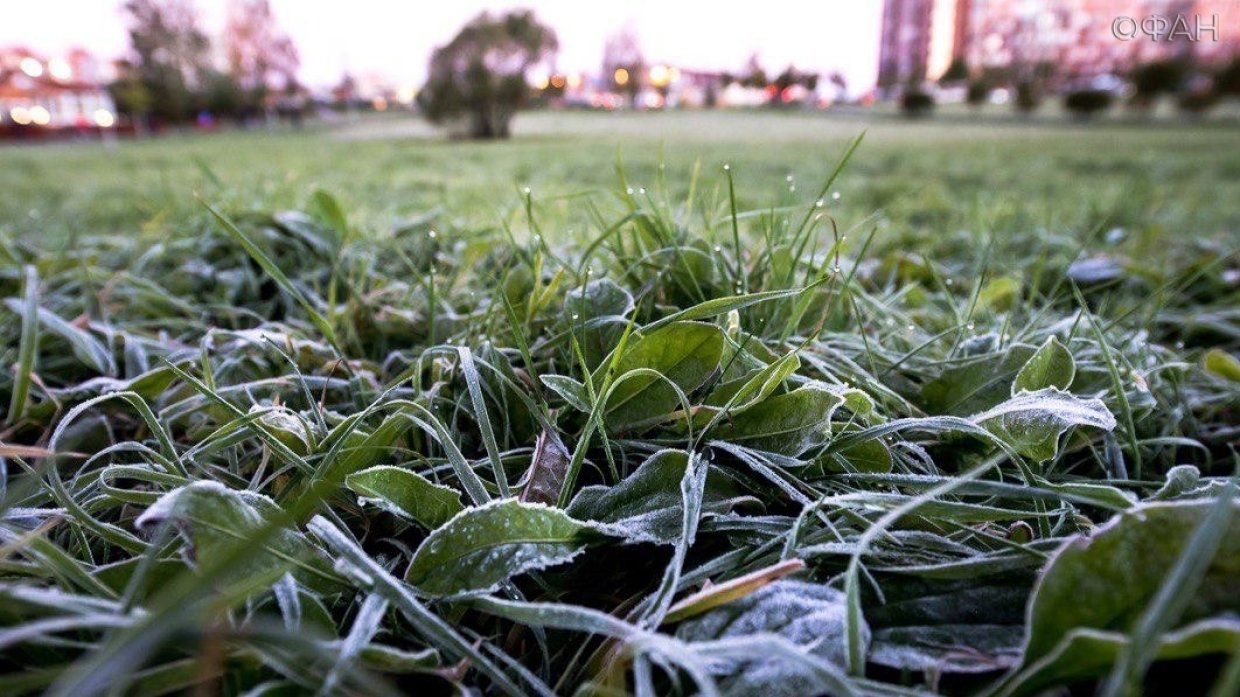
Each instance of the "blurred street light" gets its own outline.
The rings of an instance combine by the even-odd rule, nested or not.
[[[27,56],[21,60],[19,66],[22,72],[31,77],[40,77],[43,73],[43,66],[37,59]]]
[[[65,60],[57,58],[48,62],[48,71],[53,78],[60,81],[68,81],[72,76],[72,68]]]
[[[629,82],[630,76],[628,70],[622,67],[615,70],[613,76],[615,83],[619,86],[624,86]]]
[[[651,84],[657,87],[664,87],[668,85],[671,79],[671,70],[666,65],[655,65],[650,68],[649,75]]]

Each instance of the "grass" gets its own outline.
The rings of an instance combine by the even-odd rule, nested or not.
[[[1240,210],[1239,132],[1221,127],[936,122],[797,114],[689,113],[616,115],[549,113],[524,116],[512,143],[442,143],[410,120],[385,116],[302,133],[181,135],[134,143],[6,148],[0,179],[0,313],[0,405],[0,677],[11,694],[322,693],[690,694],[1027,695],[1058,687],[1169,694],[1234,692],[1240,652],[1240,518],[1233,486],[1240,432]]]

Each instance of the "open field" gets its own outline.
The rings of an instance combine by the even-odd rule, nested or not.
[[[0,148],[0,221],[15,233],[122,232],[155,220],[174,222],[199,214],[192,193],[233,206],[296,207],[317,187],[333,192],[367,228],[385,228],[394,220],[439,206],[475,224],[494,224],[498,212],[517,203],[519,188],[529,185],[540,199],[610,189],[616,184],[614,164],[619,151],[630,179],[639,185],[655,182],[655,166],[661,159],[672,198],[687,190],[693,164],[700,162],[706,187],[717,188],[721,163],[733,162],[741,206],[768,205],[783,194],[785,175],[792,173],[805,191],[829,172],[846,143],[868,128],[866,143],[840,180],[842,220],[881,210],[896,222],[934,216],[934,222],[959,228],[971,211],[987,214],[986,227],[1003,232],[1045,227],[1077,233],[1102,224],[1170,225],[1179,234],[1209,235],[1240,228],[1240,208],[1226,203],[1240,198],[1240,129],[1223,127],[1139,126],[949,122],[769,113],[570,114],[533,113],[518,118],[516,140],[500,143],[453,143],[441,141],[424,124],[406,117],[366,118],[355,124],[304,133],[230,133],[207,137],[191,135],[122,143],[113,151],[101,145]]]
[[[941,120],[775,113],[563,114],[523,115],[510,143],[447,143],[417,122],[389,115],[298,132],[173,135],[149,141],[0,148],[0,684],[5,694],[448,694],[472,687],[486,694],[962,695],[1021,696],[1070,687],[1074,694],[1240,694],[1240,453],[1240,130],[1231,127]]]

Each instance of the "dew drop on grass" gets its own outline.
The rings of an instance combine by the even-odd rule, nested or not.
[[[428,237],[433,239],[437,237],[437,235],[436,231],[432,229],[428,231]]]
[[[825,201],[821,198],[815,201],[815,207],[820,208],[821,208],[825,205]]]
[[[725,172],[730,171],[730,164],[725,163],[723,166],[723,169]]]
[[[531,188],[527,186],[524,186],[522,190],[523,194],[527,196],[531,195]]]
[[[840,199],[841,195],[839,191],[833,191],[831,195],[832,199],[837,201]]]

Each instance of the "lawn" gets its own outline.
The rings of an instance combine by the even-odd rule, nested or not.
[[[1233,480],[1240,462],[1240,130],[1222,125],[1135,124],[759,112],[608,114],[553,112],[522,115],[511,142],[451,143],[412,118],[392,114],[292,131],[173,135],[133,142],[0,147],[0,654],[5,694],[446,694],[475,688],[485,694],[1036,695],[1058,687],[1110,695],[1240,693],[1240,507]]]
[[[0,149],[0,222],[13,233],[62,236],[65,232],[128,232],[156,220],[172,225],[201,213],[192,194],[237,207],[296,207],[317,187],[333,192],[367,230],[384,230],[396,220],[438,207],[475,225],[489,225],[518,202],[520,189],[528,185],[539,199],[611,190],[617,182],[614,165],[620,156],[631,180],[639,186],[656,183],[658,162],[672,198],[684,195],[695,163],[701,165],[702,184],[712,192],[720,185],[720,165],[732,162],[741,207],[770,205],[782,196],[790,173],[805,193],[829,172],[847,143],[865,130],[866,142],[839,181],[841,218],[852,219],[880,211],[893,222],[958,227],[983,222],[988,232],[1023,232],[1042,227],[1075,235],[1101,225],[1163,225],[1177,235],[1211,236],[1240,228],[1240,207],[1225,203],[1240,198],[1240,129],[1226,127],[1082,125],[1005,120],[908,122],[890,117],[701,112],[610,114],[562,112],[529,114],[519,118],[513,142],[458,143],[441,140],[429,127],[408,117],[393,115],[304,132],[234,132],[208,136],[178,135],[108,147],[73,145]],[[580,207],[566,202],[553,213],[570,218]]]

